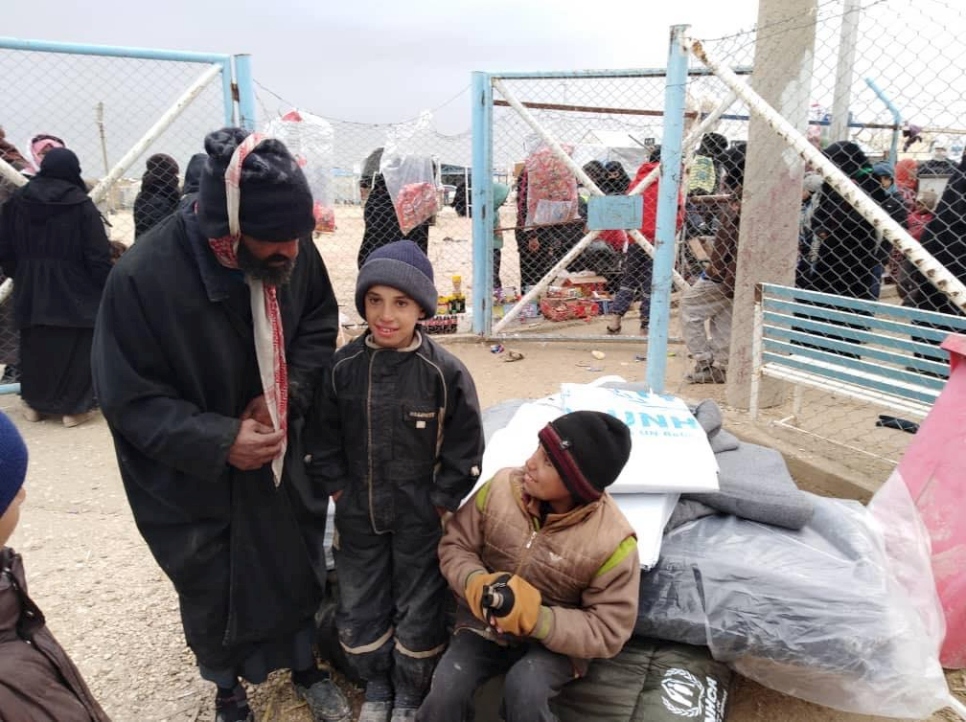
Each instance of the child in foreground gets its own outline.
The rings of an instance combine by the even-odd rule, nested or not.
[[[412,241],[395,241],[372,252],[361,268],[356,289],[356,307],[368,324],[368,332],[336,351],[331,371],[324,377],[313,413],[309,439],[309,474],[325,486],[335,504],[336,541],[332,544],[341,592],[335,625],[350,664],[367,685],[359,722],[402,722],[413,719],[428,690],[433,670],[447,642],[443,608],[447,597],[446,584],[439,570],[437,549],[442,533],[441,517],[456,510],[477,481],[483,448],[482,423],[475,385],[463,363],[419,330],[418,321],[434,316],[438,299],[430,261]]]
[[[613,416],[593,411],[577,411],[556,419],[538,433],[539,444],[522,469],[502,469],[459,510],[448,525],[439,549],[441,570],[459,599],[456,629],[434,675],[432,687],[416,718],[423,722],[456,722],[473,719],[473,692],[489,678],[506,672],[503,718],[508,722],[557,720],[548,703],[569,682],[585,673],[592,659],[615,657],[632,633],[637,613],[640,571],[635,532],[605,489],[617,479],[629,456],[631,445],[629,428]]]
[[[0,412],[0,720],[56,720],[60,722],[110,722],[108,718],[92,695],[77,668],[46,626],[44,615],[28,595],[25,574],[21,556],[5,545],[17,526],[25,493],[23,487],[27,466],[27,449],[18,430],[6,415]]]

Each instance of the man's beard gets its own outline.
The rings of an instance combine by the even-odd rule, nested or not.
[[[253,279],[260,280],[266,285],[277,286],[284,286],[289,282],[295,264],[294,260],[280,254],[274,254],[264,259],[257,258],[243,243],[239,243],[237,249],[237,266]]]

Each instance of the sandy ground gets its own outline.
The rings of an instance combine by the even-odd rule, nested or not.
[[[30,425],[17,414],[18,399],[3,395],[0,407],[14,416],[32,450],[23,520],[10,544],[24,554],[31,591],[47,614],[49,625],[74,658],[109,714],[118,722],[149,721],[189,722],[211,719],[211,687],[198,679],[180,629],[176,596],[150,556],[135,527],[118,474],[109,433],[102,417],[76,429],[66,429],[54,420]],[[560,381],[587,382],[603,374],[619,374],[630,380],[642,380],[645,366],[634,358],[646,351],[642,341],[633,339],[605,348],[606,358],[598,360],[589,354],[596,344],[578,342],[513,344],[526,358],[508,365],[481,343],[454,343],[449,346],[466,363],[475,377],[484,407],[510,398],[535,398],[556,391]],[[797,701],[742,679],[734,697],[731,722],[870,722],[877,718],[853,716]],[[253,692],[261,722],[311,722],[306,710],[292,695],[284,672]],[[690,387],[678,382],[669,384],[669,390],[694,400],[722,396],[723,387]],[[669,358],[669,378],[682,378],[687,361],[679,354]],[[962,690],[966,680],[961,672],[949,675],[954,689]],[[602,333],[601,320],[584,326],[585,333]],[[934,715],[934,721],[954,718]]]

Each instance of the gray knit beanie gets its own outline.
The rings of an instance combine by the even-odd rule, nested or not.
[[[365,295],[370,288],[377,285],[384,285],[400,290],[413,299],[425,313],[425,319],[431,318],[435,315],[438,303],[438,292],[434,284],[434,273],[430,261],[417,244],[408,240],[399,240],[378,248],[370,254],[361,269],[357,281],[355,297],[356,307],[360,315],[365,319]]]

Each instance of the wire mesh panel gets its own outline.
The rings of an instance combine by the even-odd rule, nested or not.
[[[800,288],[863,301],[874,301],[962,315],[966,225],[966,181],[960,171],[966,134],[964,99],[956,86],[966,70],[966,42],[959,31],[966,25],[966,13],[956,5],[931,0],[913,5],[889,0],[877,2],[820,2],[817,14],[793,18],[744,34],[701,42],[703,52],[715,63],[731,66],[752,61],[756,37],[792,41],[805,25],[814,24],[815,41],[807,108],[808,124],[786,138],[789,152],[805,157],[794,284]],[[778,396],[778,403],[768,412],[773,420],[793,418],[796,426],[820,439],[849,447],[847,452],[822,445],[822,455],[862,467],[896,460],[910,437],[901,431],[915,426],[888,421],[899,412],[813,390]],[[751,320],[731,324],[730,301],[717,282],[721,268],[712,268],[699,288],[705,295],[682,304],[681,323],[690,326],[692,365],[684,382],[724,383],[728,377],[728,343],[713,344],[716,336],[751,345],[753,334]],[[721,77],[692,79],[688,94],[717,98],[727,92]],[[741,189],[730,204],[741,219]],[[803,144],[823,153],[825,159],[810,156]],[[710,245],[728,241],[718,235]],[[729,142],[748,139],[729,135]],[[952,301],[938,286],[953,294]],[[753,154],[755,137],[747,149]]]
[[[453,312],[466,307],[472,273],[471,223],[465,212],[465,187],[470,174],[471,146],[469,133],[449,137],[436,131],[431,115],[398,124],[362,124],[302,112],[305,117],[328,126],[332,218],[331,223],[319,224],[315,239],[326,264],[341,309],[350,321],[359,321],[353,298],[359,264],[376,248],[406,237],[424,248],[432,262],[440,295],[448,298],[460,294],[462,298],[453,300]],[[266,127],[281,113],[268,111],[269,93],[263,89],[258,91],[262,112],[259,127]],[[456,315],[434,322],[432,331],[457,331]],[[460,320],[463,330],[470,330],[464,315]],[[399,152],[386,155],[387,144]],[[444,301],[447,316],[451,298]],[[394,157],[397,162],[392,168],[387,168]]]
[[[45,153],[52,147],[66,146],[79,157],[83,179],[93,189],[158,121],[209,71],[215,73],[154,140],[144,146],[98,204],[107,225],[110,239],[129,246],[135,238],[134,207],[148,158],[156,153],[170,156],[177,165],[175,184],[180,194],[180,181],[191,155],[203,151],[204,134],[225,124],[231,113],[230,79],[212,70],[212,62],[222,59],[221,68],[230,67],[227,56],[189,62],[121,56],[123,49],[102,49],[108,54],[92,54],[95,48],[79,48],[77,52],[25,50],[19,41],[0,44],[0,74],[4,79],[6,101],[0,121],[4,137],[3,159],[26,176],[36,172]],[[12,320],[10,295],[0,302],[0,364],[5,365],[4,383],[17,381],[17,333]],[[0,179],[0,204],[7,199],[15,184]],[[26,44],[47,48],[55,44]]]
[[[510,198],[500,211],[498,239],[503,241],[502,252],[494,257],[494,286],[493,311],[500,332],[521,335],[641,337],[647,331],[652,262],[649,252],[635,239],[639,232],[649,248],[654,242],[657,184],[644,191],[641,183],[656,166],[663,129],[665,81],[663,71],[627,71],[622,73],[543,77],[509,77],[497,79],[493,118],[493,172],[503,173],[513,186]],[[535,285],[537,293],[509,323],[498,321],[515,298]],[[599,194],[617,200],[637,188],[635,202],[623,208],[636,209],[636,215],[622,216],[619,204],[601,201]],[[691,127],[703,116],[700,104],[692,97],[686,112]],[[526,111],[507,106],[518,101]],[[549,146],[555,142],[566,158]],[[584,250],[573,255],[580,242]],[[679,275],[679,287],[688,281]]]

